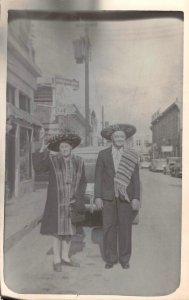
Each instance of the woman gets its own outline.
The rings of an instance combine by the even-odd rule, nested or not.
[[[41,172],[42,171],[49,171],[49,182],[48,186],[47,199],[41,225],[41,234],[49,235],[53,235],[53,250],[54,256],[53,267],[55,271],[60,272],[62,264],[65,264],[71,266],[77,266],[69,257],[69,251],[71,243],[71,236],[75,234],[76,230],[76,226],[72,222],[71,217],[73,214],[73,210],[76,213],[84,213],[84,207],[83,198],[86,186],[86,180],[83,160],[79,157],[72,155],[72,149],[80,145],[81,139],[78,135],[66,131],[65,133],[57,135],[50,139],[47,145],[44,142],[40,150],[33,154],[33,162],[35,171]],[[50,150],[55,153],[51,155]]]

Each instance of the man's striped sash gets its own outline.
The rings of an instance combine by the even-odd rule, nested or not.
[[[130,201],[127,193],[127,188],[129,184],[136,165],[138,162],[138,154],[133,151],[128,150],[124,150],[124,151],[121,158],[119,166],[114,179],[115,195],[116,197],[123,196],[120,198],[124,198],[124,199],[129,202]]]

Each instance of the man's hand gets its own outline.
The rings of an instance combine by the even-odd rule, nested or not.
[[[101,210],[103,207],[103,202],[101,198],[96,198],[95,201],[96,207],[97,205],[97,210]]]
[[[133,199],[131,202],[132,209],[136,211],[139,211],[140,207],[140,201],[137,199]]]

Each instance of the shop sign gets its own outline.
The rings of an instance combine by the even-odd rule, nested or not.
[[[164,152],[172,152],[173,150],[173,146],[161,146],[161,151]]]

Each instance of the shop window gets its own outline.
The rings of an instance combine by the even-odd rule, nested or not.
[[[9,84],[7,84],[7,88],[6,99],[7,102],[12,104],[15,105],[15,88],[13,87]]]
[[[23,127],[20,127],[20,180],[22,181],[26,180],[31,179],[32,175],[31,160],[31,130]]]
[[[25,95],[20,92],[19,95],[19,108],[29,113],[30,113],[30,99],[29,97]]]

